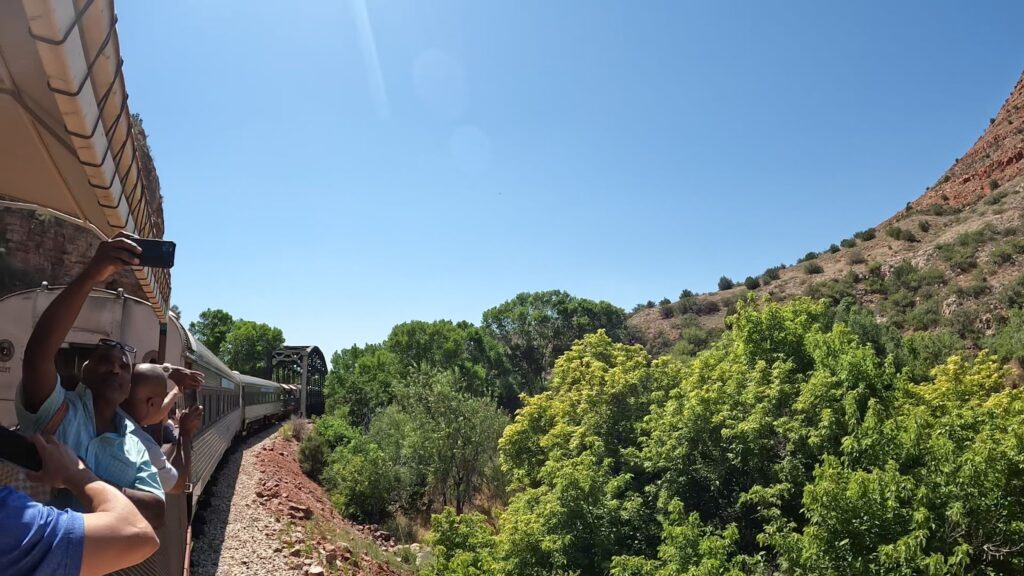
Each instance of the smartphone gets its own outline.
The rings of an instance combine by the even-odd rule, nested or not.
[[[140,266],[156,268],[173,268],[176,244],[170,241],[155,239],[131,238],[131,240],[143,250],[139,256]]]
[[[0,458],[23,468],[34,471],[39,471],[42,467],[42,463],[35,445],[26,437],[5,427],[0,426]]]

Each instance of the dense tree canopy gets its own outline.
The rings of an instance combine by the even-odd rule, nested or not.
[[[582,337],[602,328],[611,339],[621,342],[626,338],[625,311],[607,302],[579,298],[562,291],[520,293],[512,299],[483,313],[482,326],[492,331],[507,348],[512,366],[519,380],[519,392],[533,394],[543,390],[545,379],[557,359]]]
[[[191,322],[188,327],[189,332],[214,354],[219,357],[221,353],[221,349],[235,323],[235,319],[226,311],[219,309],[207,309],[200,313],[198,320]]]
[[[283,346],[285,338],[281,329],[262,323],[233,318],[232,314],[220,309],[207,309],[200,313],[199,320],[189,323],[189,332],[213,353],[220,358],[232,369],[244,374],[266,378],[270,377],[270,361],[273,352]]]
[[[283,346],[285,339],[281,329],[262,323],[245,320],[237,320],[221,348],[222,358],[232,369],[242,373],[266,378],[270,378],[270,363],[273,352]]]
[[[642,349],[612,342],[605,334],[587,335],[557,362],[548,391],[532,397],[502,436],[499,455],[513,492],[496,532],[477,521],[457,523],[446,517],[435,524],[433,540],[444,545],[439,559],[455,574],[489,573],[522,576],[563,573],[672,576],[692,574],[1003,574],[1024,572],[1024,451],[1024,392],[1006,386],[1007,370],[990,354],[944,360],[920,383],[914,383],[912,359],[928,356],[907,348],[898,335],[869,326],[865,315],[804,299],[786,305],[741,303],[728,331],[715,345],[684,365],[669,359],[651,360]]]

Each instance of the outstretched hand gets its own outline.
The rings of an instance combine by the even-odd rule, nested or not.
[[[188,438],[192,437],[198,429],[201,423],[204,410],[202,406],[198,405],[194,405],[183,411],[179,416],[179,426],[181,436]]]
[[[85,272],[94,282],[104,282],[120,269],[125,266],[131,266],[138,265],[141,248],[131,240],[132,236],[124,233],[120,233],[113,238],[100,243]]]
[[[179,391],[183,393],[193,391],[199,389],[204,383],[204,375],[202,372],[168,364],[164,364],[163,368],[168,377],[177,387]]]

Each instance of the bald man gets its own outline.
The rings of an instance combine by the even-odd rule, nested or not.
[[[129,396],[120,406],[138,425],[132,432],[144,445],[155,468],[164,491],[170,494],[182,493],[189,477],[191,438],[200,426],[203,410],[201,406],[196,405],[182,412],[179,421],[179,433],[174,442],[162,446],[145,431],[143,427],[163,424],[175,402],[185,391],[199,388],[203,382],[202,373],[166,364],[162,365],[145,363],[134,365]],[[168,392],[168,380],[175,383],[174,389]]]

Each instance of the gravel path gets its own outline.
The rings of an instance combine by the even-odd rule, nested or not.
[[[199,509],[198,520],[194,525],[194,542],[191,560],[191,574],[199,576],[300,576],[306,572],[291,567],[288,557],[283,553],[278,535],[281,530],[281,523],[258,504],[255,493],[263,480],[256,465],[256,459],[261,445],[270,441],[278,426],[273,427],[248,439],[228,451],[214,477],[214,483],[209,486]]]

